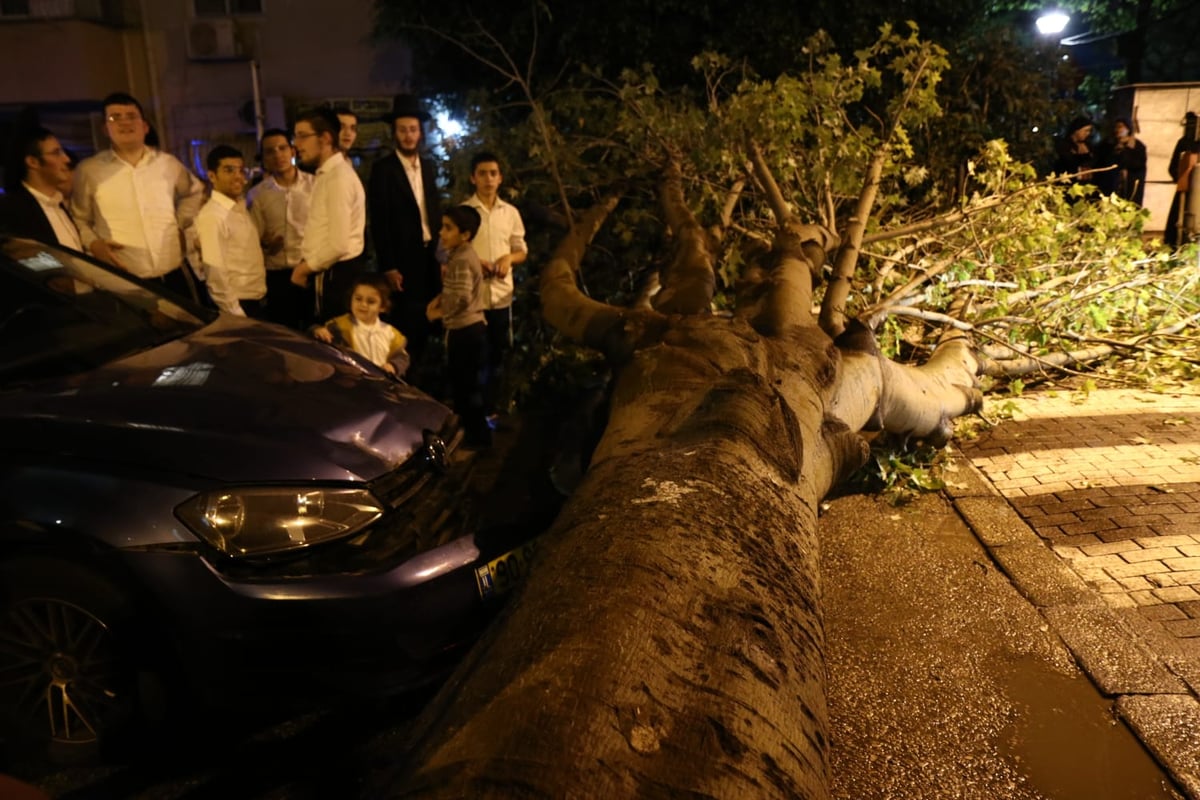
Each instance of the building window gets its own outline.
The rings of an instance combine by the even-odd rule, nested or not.
[[[234,15],[261,15],[263,11],[263,0],[193,0],[193,9],[196,17],[224,17]],[[0,0],[0,2],[7,2],[7,0]]]
[[[7,16],[26,17],[30,16],[30,0],[0,0],[0,16]]]

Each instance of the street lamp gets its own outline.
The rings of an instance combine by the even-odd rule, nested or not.
[[[1053,10],[1045,13],[1037,18],[1035,24],[1039,33],[1046,35],[1057,34],[1062,32],[1066,27],[1070,20],[1070,16],[1060,10]]]

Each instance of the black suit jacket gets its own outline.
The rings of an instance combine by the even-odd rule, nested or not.
[[[408,303],[420,303],[422,307],[440,291],[440,271],[435,257],[441,221],[441,202],[437,189],[437,174],[434,162],[426,157],[420,160],[423,192],[428,225],[432,238],[428,246],[424,243],[418,204],[398,155],[394,151],[374,164],[368,181],[367,206],[379,271],[398,270],[404,277],[403,300]]]
[[[16,236],[31,238],[55,244],[58,240],[50,222],[36,198],[22,185],[0,197],[0,230]]]

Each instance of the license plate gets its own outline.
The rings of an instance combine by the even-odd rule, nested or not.
[[[476,579],[480,598],[487,599],[505,594],[526,578],[534,551],[534,544],[530,542],[476,568]]]

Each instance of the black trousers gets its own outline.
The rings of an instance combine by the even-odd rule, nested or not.
[[[1170,246],[1179,247],[1186,243],[1187,231],[1181,229],[1182,214],[1187,202],[1187,192],[1181,192],[1177,191],[1174,195],[1167,217],[1164,233],[1164,243]]]
[[[485,410],[488,415],[495,413],[499,410],[500,395],[505,375],[506,362],[512,347],[512,307],[488,309],[484,311],[487,326],[487,364],[486,387],[484,399]]]
[[[431,324],[426,317],[426,306],[441,290],[440,265],[436,258],[437,238],[423,247],[414,258],[416,263],[406,265],[400,270],[405,279],[403,291],[391,293],[391,309],[383,318],[398,329],[407,339],[406,347],[412,360],[410,375],[417,375],[427,372],[437,372],[431,365],[426,363],[426,351],[429,340],[440,332],[440,325]]]
[[[367,261],[361,254],[359,256],[336,263],[327,269],[321,277],[320,304],[320,322],[349,312],[351,288],[355,281],[366,271]]]
[[[149,279],[153,282],[159,282],[169,290],[182,297],[197,303],[207,304],[207,292],[198,289],[198,282],[191,273],[189,267],[183,265],[155,278]]]
[[[239,305],[248,318],[259,320],[267,320],[265,298],[261,300],[255,299],[243,299],[239,300]]]
[[[485,386],[487,349],[486,323],[480,322],[464,328],[449,330],[447,334],[447,357],[454,409],[461,419],[465,430],[465,440],[468,445],[485,446],[491,443],[491,431],[487,424],[483,395]]]
[[[314,298],[312,286],[306,289],[297,286],[291,282],[293,267],[266,270],[267,290],[265,316],[266,320],[298,330],[306,330],[314,321]]]

